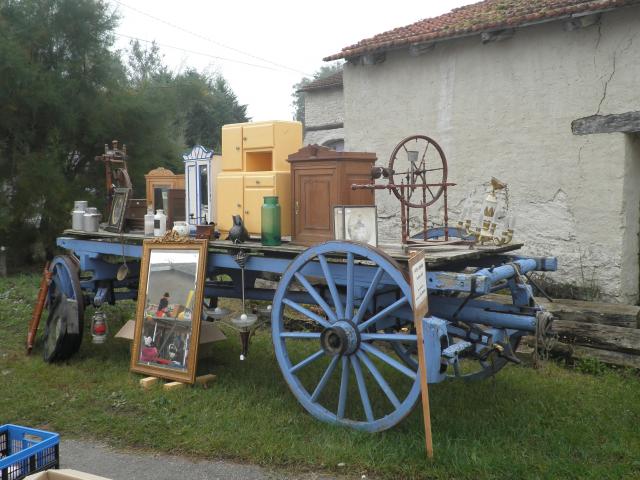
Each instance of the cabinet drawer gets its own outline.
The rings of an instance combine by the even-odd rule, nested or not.
[[[262,176],[244,176],[244,183],[245,187],[273,187],[275,183],[275,175],[266,175]]]
[[[273,147],[274,141],[273,124],[268,124],[264,125],[252,125],[244,126],[242,130],[243,138],[243,148],[248,149]]]

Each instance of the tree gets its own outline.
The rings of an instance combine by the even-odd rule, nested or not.
[[[144,196],[144,173],[158,166],[166,166],[179,173],[183,168],[180,153],[197,143],[219,148],[220,127],[225,123],[246,121],[246,105],[241,105],[222,76],[206,76],[192,70],[175,76],[164,65],[157,44],[145,49],[135,41],[123,57],[113,49],[114,33],[118,18],[104,0],[0,0],[0,245],[6,245],[14,251],[10,257],[16,264],[33,259],[36,244],[52,249],[55,238],[69,223],[73,200],[85,199],[102,209],[104,205],[104,166],[93,160],[113,138],[126,143],[130,156],[128,164],[134,187],[134,196]]]
[[[323,65],[314,73],[312,77],[304,77],[297,83],[293,85],[292,99],[293,99],[292,103],[294,119],[303,123],[305,122],[305,112],[304,93],[299,90],[312,82],[319,79],[327,77],[342,70],[344,65],[341,63],[335,63],[330,65]]]

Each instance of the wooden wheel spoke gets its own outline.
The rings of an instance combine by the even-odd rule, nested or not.
[[[348,252],[347,257],[347,291],[345,313],[344,317],[347,319],[351,319],[353,315],[354,301],[354,256],[352,252]]]
[[[337,418],[341,419],[344,418],[345,413],[348,390],[349,377],[350,365],[350,358],[347,356],[342,356],[342,365],[341,378],[338,403]]]
[[[358,329],[362,332],[371,325],[374,324],[381,319],[395,311],[406,304],[408,304],[408,297],[403,297],[398,300],[377,313],[367,320],[359,325],[358,324]]]
[[[326,328],[330,328],[331,323],[326,320],[315,313],[306,308],[299,304],[287,298],[283,298],[282,303],[290,307],[305,316],[313,320],[317,323]]]
[[[288,372],[293,373],[306,366],[310,364],[325,355],[324,350],[321,349],[298,363],[290,368]]]
[[[322,297],[306,278],[299,272],[295,272],[294,276],[303,286],[316,302],[323,310],[333,324],[337,321],[336,314]]]
[[[329,365],[325,371],[320,381],[316,387],[311,397],[311,402],[316,402],[318,398],[324,389],[334,371],[335,371],[339,358],[340,359],[339,355],[332,358],[332,359]]]
[[[298,332],[286,331],[281,333],[278,335],[282,338],[309,339],[319,339],[321,334],[318,332]]]
[[[391,387],[386,381],[374,364],[363,351],[358,351],[357,354],[358,358],[362,361],[370,372],[378,384],[381,389],[394,406],[395,408],[399,408],[401,404],[400,400],[397,397]]]
[[[362,404],[364,409],[366,418],[371,423],[374,419],[373,413],[361,367],[357,356],[351,359],[352,364],[357,382]]]
[[[413,380],[415,380],[417,376],[417,373],[406,367],[397,361],[392,358],[388,355],[372,345],[366,343],[362,343],[361,348],[368,353],[373,355]]]
[[[334,305],[335,311],[339,312],[343,311],[343,307],[341,299],[334,280],[330,270],[328,264],[327,260],[325,256],[320,254],[318,257],[323,273],[328,285]]]
[[[353,319],[353,323],[357,325],[363,317],[366,312],[367,308],[371,301],[377,289],[379,283],[385,271],[379,266],[366,293],[356,314]]]

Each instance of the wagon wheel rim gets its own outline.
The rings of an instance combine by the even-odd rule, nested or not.
[[[65,254],[54,258],[50,266],[51,282],[49,289],[49,314],[45,328],[44,341],[45,347],[43,353],[45,361],[52,362],[65,359],[70,357],[79,350],[81,344],[84,324],[84,305],[79,278],[79,268],[74,260]],[[73,309],[68,307],[68,300],[75,300],[77,308]],[[70,333],[71,329],[78,333]]]
[[[391,190],[399,201],[405,205],[414,208],[421,208],[429,206],[435,203],[440,197],[444,191],[447,180],[448,172],[448,166],[444,152],[438,143],[430,137],[423,135],[413,135],[402,140],[394,149],[390,157],[389,164],[389,173],[388,180]],[[425,144],[423,151],[421,147],[418,151],[418,158],[420,159],[419,170],[423,173],[418,175],[424,183],[435,183],[440,184],[436,187],[427,187],[426,192],[426,199],[421,199],[417,202],[410,199],[410,192],[406,198],[400,193],[400,183],[396,182],[408,172],[402,171],[395,172],[394,170],[398,167],[399,155],[406,153],[408,156],[409,148],[414,148],[418,145]],[[430,148],[436,153],[436,158],[433,164],[428,164],[427,153]],[[431,182],[427,182],[427,174],[431,172],[442,172],[437,176],[437,181]]]
[[[420,394],[420,380],[417,370],[406,366],[394,354],[390,344],[402,340],[416,342],[415,335],[405,335],[380,331],[383,323],[402,310],[405,316],[411,316],[411,296],[409,286],[402,271],[381,252],[374,248],[353,242],[328,242],[310,248],[298,256],[284,273],[274,296],[272,316],[272,333],[276,357],[286,382],[303,407],[315,417],[323,421],[371,432],[380,431],[394,426],[410,413]],[[285,324],[285,310],[294,312],[307,322],[307,331],[295,331]],[[376,303],[389,289],[401,292],[399,299],[384,305]],[[309,296],[311,303],[295,300],[294,292]],[[361,286],[361,275],[366,271],[370,277],[366,288]],[[312,284],[312,277],[324,279],[324,289]],[[293,358],[300,348],[306,348],[299,359]],[[336,257],[341,257],[340,265],[336,265]],[[314,372],[304,373],[314,367]]]

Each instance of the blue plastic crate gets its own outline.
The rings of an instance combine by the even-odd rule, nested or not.
[[[29,475],[46,469],[59,468],[59,435],[56,433],[14,425],[8,424],[0,426],[0,480],[19,480]]]

